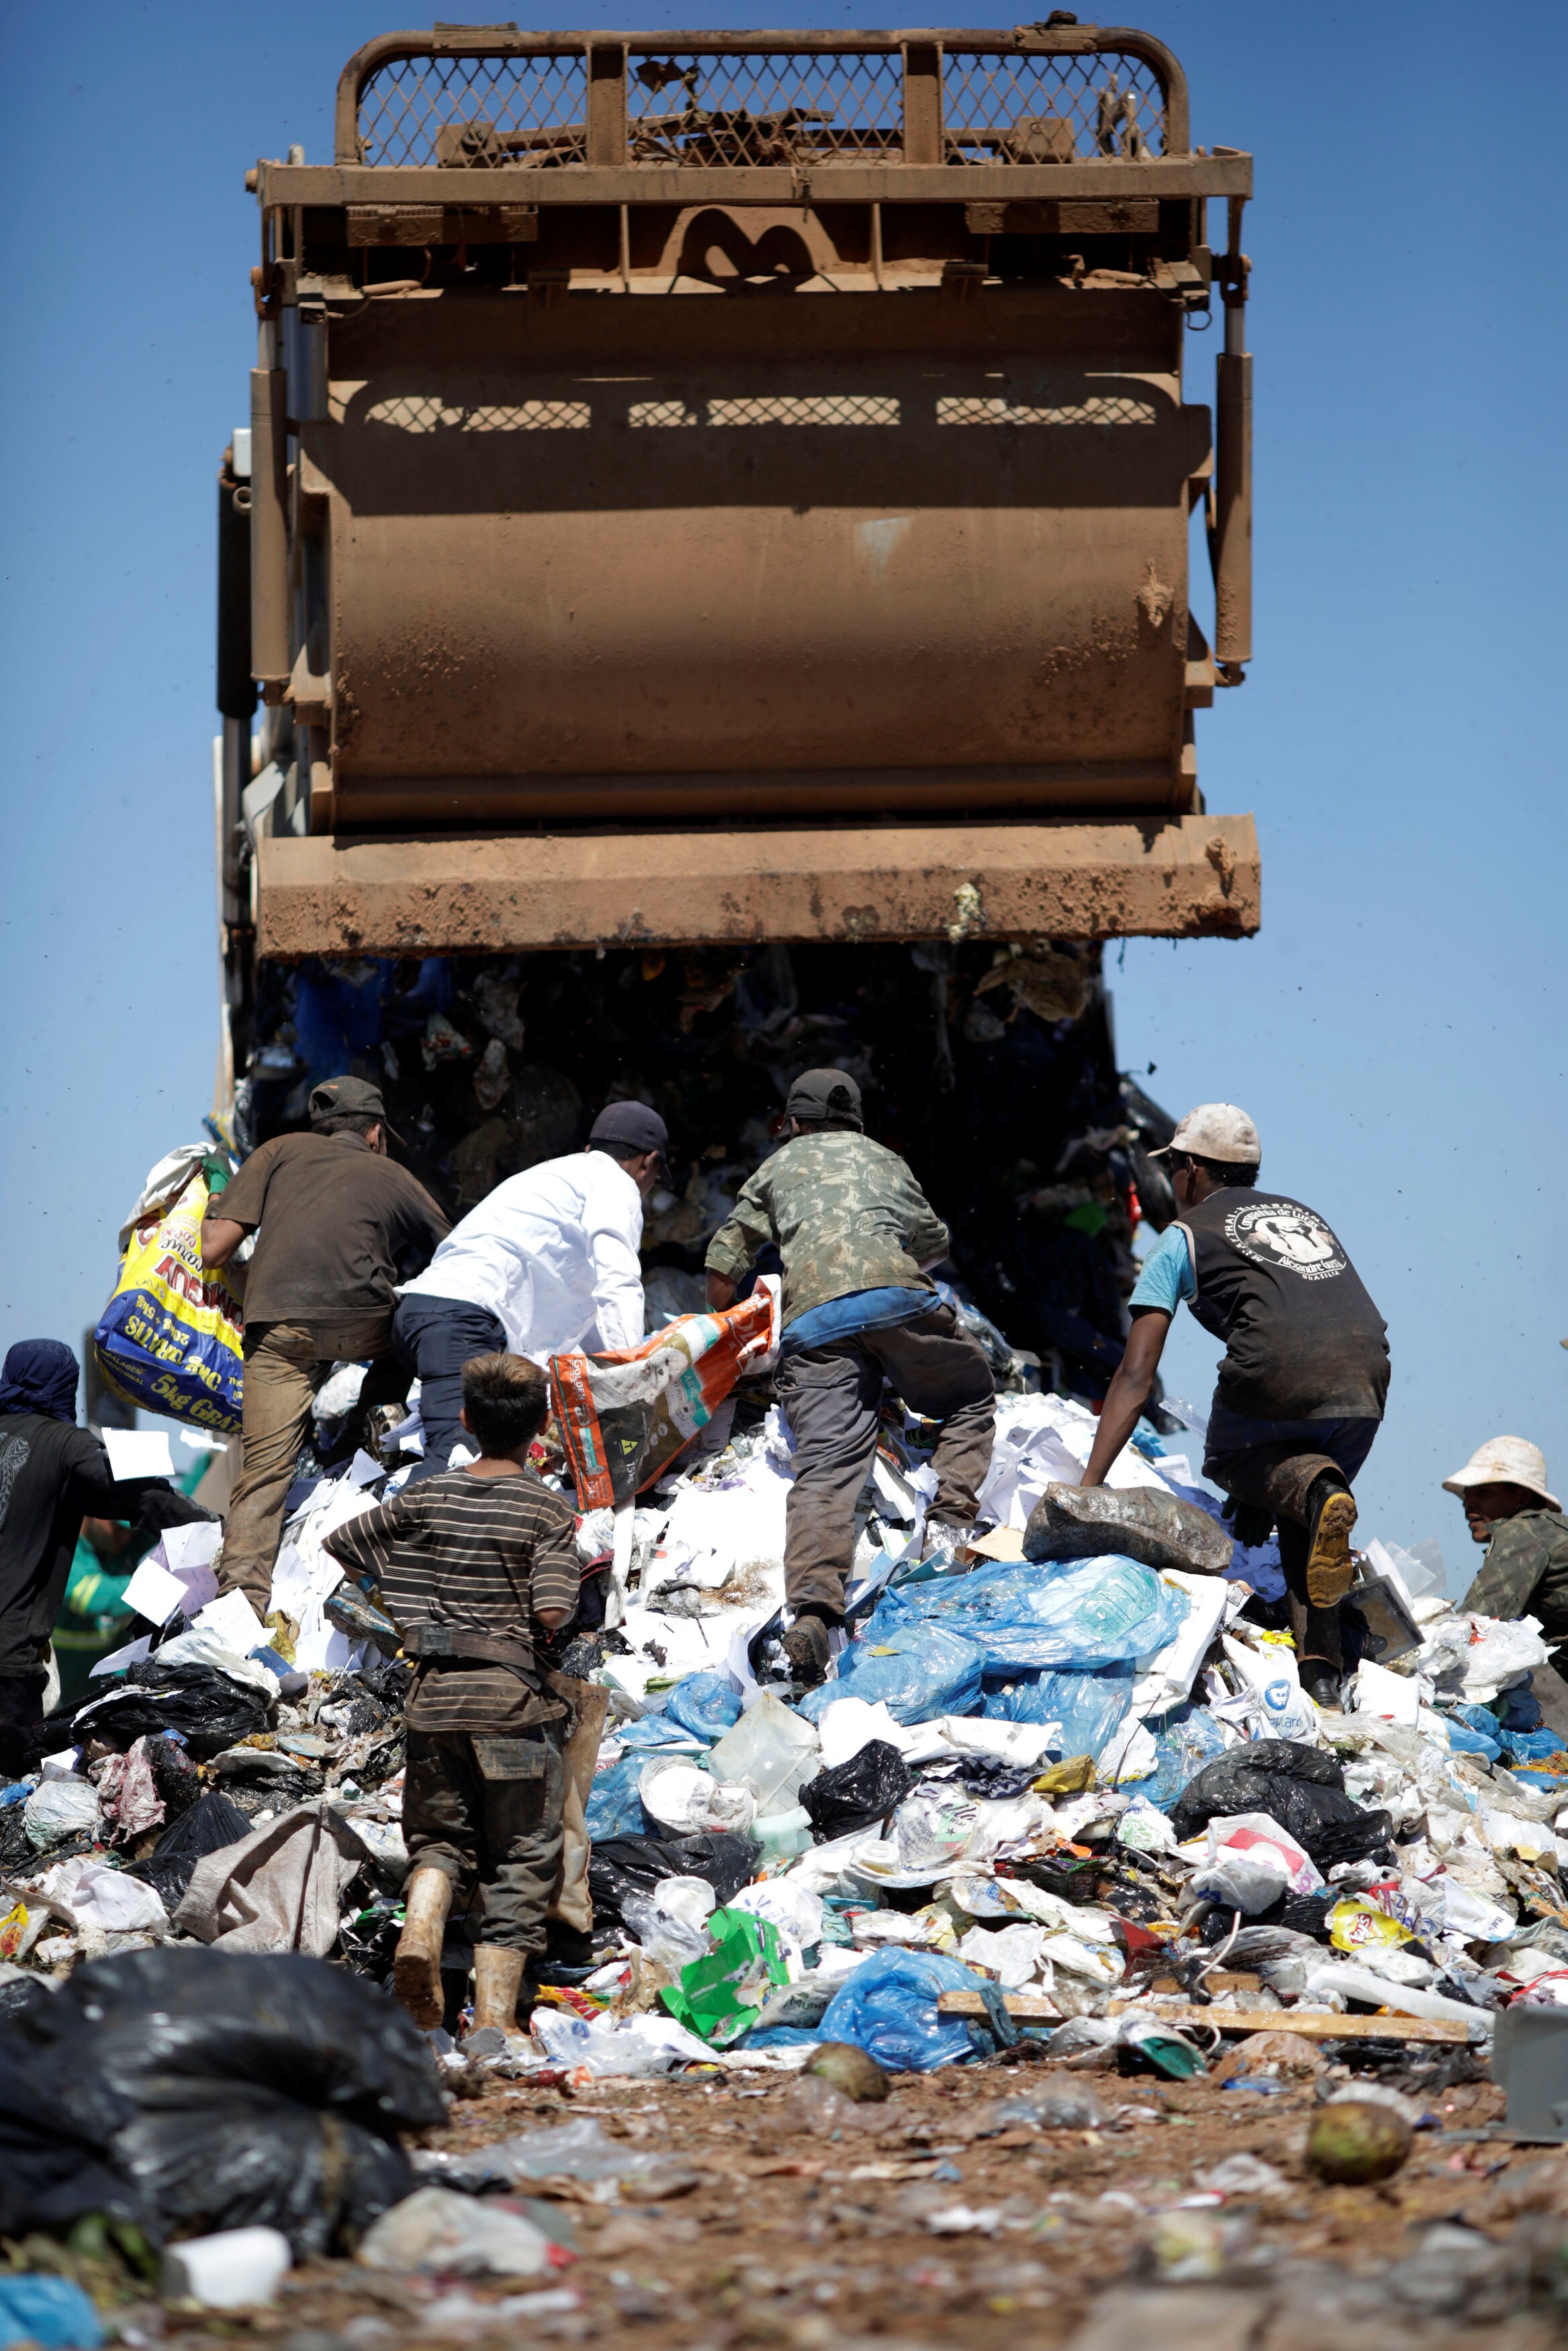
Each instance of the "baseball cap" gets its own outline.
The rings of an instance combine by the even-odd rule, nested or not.
[[[1147,1155],[1152,1158],[1183,1153],[1229,1165],[1254,1165],[1261,1163],[1262,1154],[1258,1132],[1251,1119],[1236,1105],[1225,1103],[1203,1103],[1186,1114],[1178,1125],[1169,1144]]]
[[[389,1136],[400,1144],[403,1139],[389,1123],[381,1091],[371,1082],[348,1075],[320,1082],[311,1090],[308,1099],[308,1113],[313,1126],[339,1114],[366,1115],[382,1123]]]
[[[614,1143],[636,1153],[654,1151],[663,1154],[668,1147],[668,1131],[663,1118],[649,1105],[639,1101],[621,1101],[609,1103],[596,1117],[589,1136],[590,1144]]]
[[[843,1071],[828,1068],[804,1071],[793,1081],[785,1105],[785,1115],[807,1124],[830,1120],[846,1120],[860,1127],[863,1123],[862,1094],[857,1081]]]
[[[1542,1451],[1530,1441],[1504,1435],[1483,1443],[1462,1468],[1442,1482],[1444,1490],[1461,1496],[1467,1489],[1483,1484],[1511,1483],[1536,1494],[1554,1509],[1562,1507],[1546,1485],[1547,1468]]]

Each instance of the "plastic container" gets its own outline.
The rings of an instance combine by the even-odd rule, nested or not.
[[[801,1805],[794,1805],[789,1809],[759,1816],[753,1822],[752,1834],[762,1844],[765,1862],[780,1865],[794,1859],[808,1849],[813,1841],[810,1816]]]
[[[717,1742],[705,1759],[706,1768],[716,1780],[742,1784],[751,1791],[760,1814],[771,1814],[793,1807],[800,1786],[820,1768],[818,1741],[815,1729],[770,1693],[764,1693]]]

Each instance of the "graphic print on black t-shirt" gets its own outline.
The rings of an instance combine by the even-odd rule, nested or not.
[[[1250,1260],[1298,1274],[1306,1280],[1318,1281],[1332,1279],[1345,1272],[1348,1260],[1330,1228],[1311,1210],[1283,1199],[1251,1202],[1226,1217],[1226,1238]]]
[[[1251,1188],[1223,1187],[1192,1207],[1181,1220],[1195,1276],[1196,1293],[1188,1302],[1196,1321],[1226,1344],[1215,1395],[1221,1405],[1247,1419],[1288,1421],[1339,1417],[1380,1418],[1387,1391],[1390,1366],[1385,1324],[1338,1238],[1319,1215],[1303,1203]]]
[[[16,1480],[30,1458],[30,1444],[26,1437],[16,1435],[0,1440],[0,1528],[4,1527]]]

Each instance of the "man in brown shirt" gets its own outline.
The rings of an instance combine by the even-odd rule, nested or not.
[[[409,1856],[405,1920],[394,1963],[394,1990],[418,2022],[429,2029],[443,2018],[440,1960],[445,1922],[455,1895],[480,1917],[476,1950],[474,2022],[513,2032],[526,1959],[545,1948],[546,1913],[562,1860],[566,1775],[561,1742],[566,1707],[546,1688],[535,1651],[535,1624],[556,1630],[576,1614],[580,1586],[574,1510],[527,1468],[528,1448],[545,1421],[549,1395],[545,1374],[525,1358],[497,1353],[472,1358],[463,1366],[463,1423],[481,1449],[478,1460],[420,1482],[328,1534],[324,1548],[350,1572],[374,1579],[418,1666],[405,1710],[407,1746],[402,1824]]]
[[[438,1207],[410,1173],[386,1156],[388,1128],[381,1094],[367,1081],[347,1076],[317,1085],[308,1097],[312,1133],[286,1134],[261,1145],[212,1205],[202,1225],[203,1263],[226,1264],[246,1233],[255,1232],[255,1247],[246,1272],[242,1468],[231,1501],[219,1571],[221,1587],[244,1591],[260,1617],[266,1615],[286,1499],[314,1399],[337,1361],[386,1358],[394,1393],[399,1379],[389,1343],[395,1283],[422,1270],[451,1227]]]

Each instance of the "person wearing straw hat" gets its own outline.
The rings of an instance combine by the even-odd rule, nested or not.
[[[1146,1260],[1129,1301],[1132,1331],[1106,1398],[1082,1483],[1101,1486],[1148,1401],[1170,1322],[1183,1299],[1200,1325],[1226,1343],[1207,1434],[1204,1473],[1231,1498],[1239,1535],[1256,1543],[1277,1523],[1293,1631],[1304,1689],[1320,1706],[1339,1707],[1343,1666],[1338,1607],[1355,1573],[1349,1538],[1357,1520],[1351,1487],[1378,1431],[1390,1376],[1386,1325],[1337,1238],[1320,1216],[1299,1202],[1258,1187],[1262,1149],[1255,1123],[1233,1103],[1205,1103],[1188,1113],[1158,1156],[1168,1160],[1179,1214]]]
[[[1465,1609],[1495,1618],[1517,1619],[1528,1613],[1538,1619],[1559,1671],[1568,1661],[1568,1527],[1558,1499],[1548,1490],[1546,1461],[1540,1448],[1523,1438],[1505,1435],[1485,1442],[1442,1486],[1460,1499],[1472,1541],[1486,1547],[1486,1557],[1464,1599]]]

